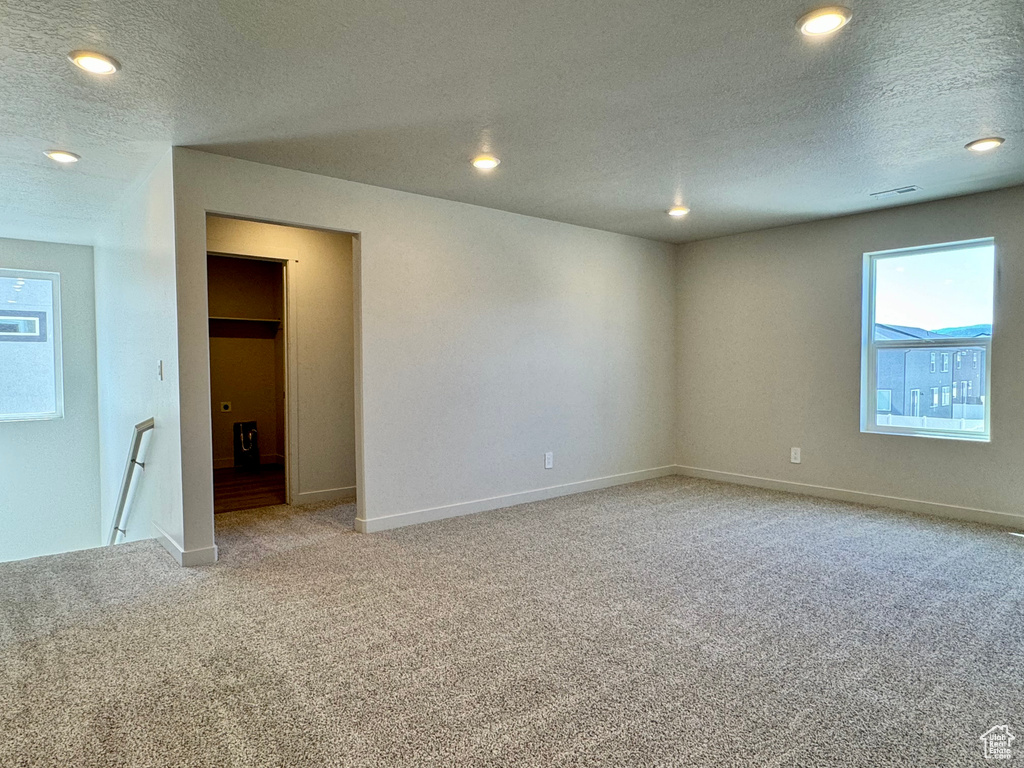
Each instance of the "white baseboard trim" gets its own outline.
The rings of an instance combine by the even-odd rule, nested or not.
[[[1024,531],[1024,516],[1015,514],[863,492],[767,478],[686,466],[677,466],[678,474],[686,476],[822,498],[900,510],[964,521],[981,523]]]
[[[395,514],[355,519],[356,530],[361,533],[370,533],[497,509],[625,484],[676,474],[678,467],[671,465],[631,472],[500,496]]]
[[[152,527],[156,538],[159,542],[182,567],[189,567],[207,565],[212,565],[218,560],[218,549],[216,545],[205,548],[193,550],[183,550],[161,527],[154,523]]]
[[[286,462],[284,456],[272,454],[268,455],[261,455],[261,465],[268,465],[277,464],[282,465]],[[212,468],[217,469],[233,468],[235,466],[233,457],[229,458],[214,459]]]
[[[294,494],[292,503],[296,505],[324,501],[347,499],[353,499],[356,495],[356,486],[346,487],[316,491],[303,492]]]

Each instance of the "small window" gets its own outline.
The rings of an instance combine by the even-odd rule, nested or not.
[[[0,309],[0,337],[8,337],[8,340],[35,341],[45,341],[46,337],[45,313],[33,313],[13,311],[4,312]]]
[[[877,406],[879,412],[887,412],[891,411],[891,397],[892,393],[891,390],[878,390]]]
[[[60,311],[60,279],[57,273],[17,270],[0,268],[0,421],[6,421],[60,418],[63,414]]]
[[[861,431],[988,441],[990,436],[990,378],[995,288],[995,246],[992,238],[960,243],[864,254]],[[971,381],[944,374],[965,369],[965,357],[974,367]],[[921,393],[931,392],[930,408],[946,408],[942,411],[930,410]],[[896,394],[886,398],[887,408],[881,408],[883,390]]]

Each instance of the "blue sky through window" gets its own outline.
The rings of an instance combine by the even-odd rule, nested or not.
[[[876,261],[876,323],[916,327],[931,331],[950,328],[992,324],[994,289],[994,244],[981,242],[977,247],[959,248],[948,251],[935,251],[882,258]]]

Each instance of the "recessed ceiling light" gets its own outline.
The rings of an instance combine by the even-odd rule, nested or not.
[[[120,64],[113,58],[96,52],[86,51],[73,51],[68,56],[69,60],[80,68],[93,74],[108,75],[115,73],[120,69]]]
[[[58,163],[67,164],[74,163],[80,160],[80,156],[70,152],[62,150],[47,150],[45,152],[46,156]]]
[[[472,161],[472,165],[478,169],[483,170],[490,170],[496,167],[500,164],[500,160],[498,158],[491,155],[481,155],[476,157]]]
[[[806,36],[814,37],[830,34],[845,26],[851,19],[851,11],[845,7],[833,6],[815,10],[800,18],[797,24],[799,31]]]
[[[668,210],[668,215],[676,218],[680,218],[685,216],[689,214],[690,212],[689,208],[682,206],[675,206]]]
[[[995,149],[1001,146],[1005,140],[1000,137],[990,137],[973,141],[967,144],[965,148],[970,151],[978,153],[984,153]]]

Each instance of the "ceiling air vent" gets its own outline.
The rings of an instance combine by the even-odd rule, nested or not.
[[[907,195],[921,191],[920,187],[916,185],[907,186],[873,193],[870,196],[875,199],[883,199]]]

